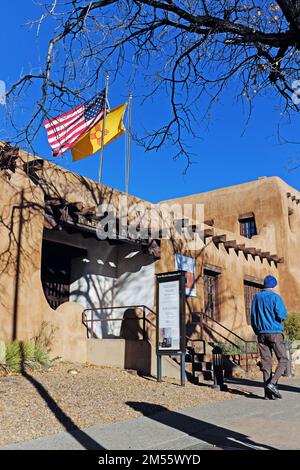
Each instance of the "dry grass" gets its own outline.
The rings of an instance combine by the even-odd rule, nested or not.
[[[32,439],[62,431],[77,426],[82,429],[97,424],[102,424],[134,418],[140,416],[141,412],[135,410],[127,402],[138,402],[144,413],[150,414],[157,410],[156,405],[172,410],[199,405],[232,398],[230,394],[187,383],[185,387],[181,387],[175,380],[167,379],[159,385],[154,378],[135,375],[119,369],[113,368],[63,363],[58,363],[50,370],[29,372],[27,377],[19,374],[13,374],[0,377],[0,445]],[[68,371],[74,368],[78,370],[78,374],[72,376]]]

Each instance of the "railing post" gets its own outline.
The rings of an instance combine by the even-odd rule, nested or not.
[[[95,337],[94,336],[93,327],[93,310],[91,310],[91,338]]]
[[[157,382],[162,382],[162,356],[161,354],[157,354]]]
[[[203,336],[203,317],[201,312],[200,314],[200,325],[201,337],[202,341],[204,339]]]
[[[185,386],[186,371],[185,370],[185,352],[182,352],[181,355],[181,373],[181,386]]]
[[[213,377],[214,383],[212,387],[215,389],[220,390],[226,390],[228,386],[224,385],[223,368],[223,357],[222,350],[219,346],[215,346],[212,351],[213,373]]]
[[[145,309],[145,305],[143,305],[143,341],[146,341],[146,318]]]

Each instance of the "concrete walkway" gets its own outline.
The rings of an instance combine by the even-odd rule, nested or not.
[[[97,425],[81,431],[65,432],[27,442],[1,447],[0,449],[95,449],[120,450],[131,449],[140,450],[211,449],[215,448],[222,449],[300,449],[300,379],[281,379],[280,389],[283,396],[283,400],[269,401],[262,400],[262,389],[260,383],[253,381],[237,380],[233,382],[227,382],[230,389],[238,398],[217,403],[180,410],[173,412],[157,405],[157,413],[149,417],[145,416],[138,418],[106,425]],[[127,405],[143,412],[147,404],[131,402]]]

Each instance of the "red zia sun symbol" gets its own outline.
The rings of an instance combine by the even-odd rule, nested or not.
[[[98,145],[101,145],[102,141],[102,126],[96,126],[92,132],[91,133],[91,138],[92,140],[96,140]],[[104,135],[107,135],[109,132],[106,128],[104,131]]]

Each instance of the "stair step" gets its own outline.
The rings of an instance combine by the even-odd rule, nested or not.
[[[194,357],[194,361],[201,362],[211,362],[212,360],[212,356],[208,354],[197,353],[189,352],[186,355],[186,359],[192,360],[192,356]]]
[[[206,371],[194,371],[194,376],[198,378],[198,379],[207,380],[213,380],[213,372],[209,370],[204,370]]]
[[[212,356],[208,354],[195,354],[195,359],[196,359],[200,362],[211,362],[212,360]]]
[[[212,371],[212,363],[204,362],[196,362],[192,365],[194,366],[194,371]]]
[[[204,374],[198,374],[193,377],[193,383],[196,384],[196,385],[205,383],[205,385],[209,385],[214,383],[213,377],[208,377],[208,375],[207,374],[205,379],[203,375]]]
[[[193,362],[193,355],[191,354],[187,354],[186,353],[185,358],[186,363],[190,363]]]

